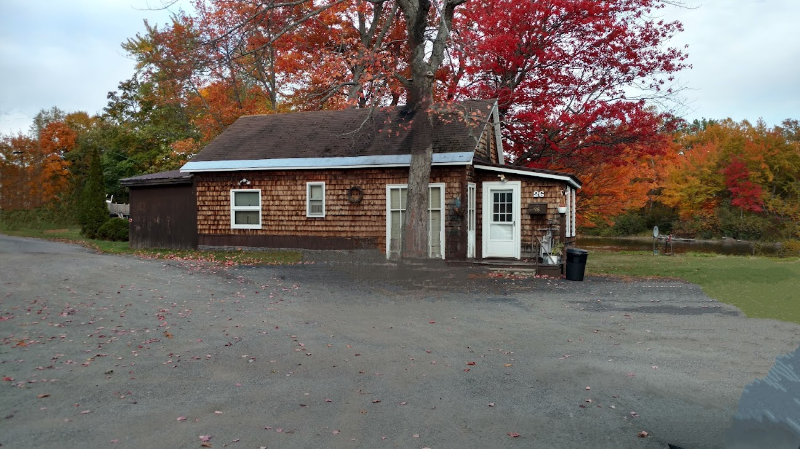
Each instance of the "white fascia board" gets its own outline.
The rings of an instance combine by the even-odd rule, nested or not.
[[[476,164],[474,168],[484,170],[504,173],[517,174],[519,175],[564,181],[577,189],[581,188],[581,185],[568,176],[543,173],[525,171],[523,170],[518,170],[510,168],[503,168],[491,166],[480,165]]]
[[[503,148],[501,131],[501,127],[499,119],[499,108],[498,103],[496,100],[491,112],[491,116],[493,124],[493,131],[496,143],[496,147],[498,158],[498,163],[501,165],[505,165],[504,153]]]
[[[343,157],[311,158],[294,158],[250,160],[201,161],[188,162],[179,170],[183,173],[229,171],[272,170],[334,169],[351,168],[396,167],[410,166],[411,155],[375,155],[373,156]],[[433,153],[432,158],[432,165],[471,165],[474,152],[454,152],[452,153]]]

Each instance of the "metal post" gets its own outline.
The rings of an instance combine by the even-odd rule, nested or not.
[[[659,235],[659,231],[658,226],[654,226],[653,231],[653,255],[658,255],[658,253],[656,245],[656,241]]]

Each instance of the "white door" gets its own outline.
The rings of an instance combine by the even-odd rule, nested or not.
[[[467,202],[468,239],[467,258],[474,258],[476,255],[476,183],[468,183]]]
[[[399,258],[402,250],[402,238],[407,202],[407,185],[387,185],[387,229],[386,252],[387,258]],[[429,208],[428,212],[429,226],[429,258],[445,258],[445,242],[444,235],[445,231],[444,208],[445,183],[430,183],[429,188]]]
[[[520,182],[488,182],[483,184],[483,257],[505,257],[520,258]]]

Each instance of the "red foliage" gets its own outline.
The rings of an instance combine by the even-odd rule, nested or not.
[[[665,48],[666,41],[683,28],[679,22],[664,22],[652,18],[653,12],[664,7],[663,0],[615,0],[603,2],[592,0],[550,0],[531,2],[499,0],[490,2],[470,2],[458,24],[461,42],[456,77],[463,87],[454,90],[463,95],[499,99],[506,126],[507,149],[517,161],[546,168],[553,164],[578,167],[587,160],[601,159],[605,162],[624,163],[621,154],[634,143],[644,154],[658,154],[666,144],[660,134],[666,122],[661,114],[648,107],[647,99],[670,97],[672,75],[684,68],[685,53],[673,48]]]
[[[737,157],[734,157],[726,168],[722,170],[725,177],[726,186],[731,194],[731,204],[740,208],[746,211],[759,212],[763,212],[763,190],[761,186],[755,183],[750,180],[750,171],[746,164]]]

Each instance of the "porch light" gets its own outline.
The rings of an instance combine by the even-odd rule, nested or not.
[[[506,179],[504,174],[499,174],[497,175],[501,182],[506,182]]]

